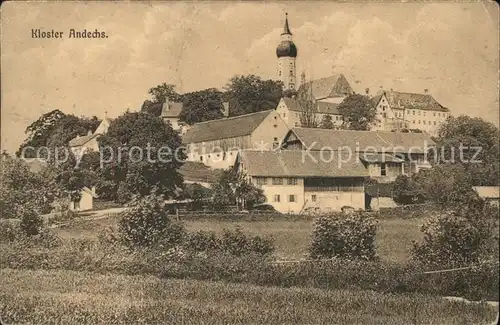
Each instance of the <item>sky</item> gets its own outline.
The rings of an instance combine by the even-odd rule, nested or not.
[[[324,2],[178,2],[66,2],[62,3],[6,2],[1,7],[1,148],[14,153],[25,138],[24,129],[42,114],[56,109],[79,116],[118,116],[128,109],[139,110],[144,100],[149,99],[148,89],[164,82],[175,85],[178,92],[182,93],[214,87],[222,89],[233,75],[256,74],[265,79],[276,79],[276,49],[287,11],[294,42],[298,48],[297,75],[305,72],[307,80],[343,73],[356,91],[362,92],[368,87],[373,94],[381,88],[421,93],[426,89],[443,105],[451,109],[452,116],[464,114],[481,117],[498,125],[499,112],[499,8],[494,2],[404,3],[400,2],[358,3]],[[106,32],[107,38],[85,39],[67,38],[70,29]],[[31,29],[47,30],[63,31],[62,39],[33,39]]]

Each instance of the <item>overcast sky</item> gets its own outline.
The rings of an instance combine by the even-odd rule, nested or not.
[[[175,84],[180,93],[212,87],[222,88],[230,77],[236,74],[256,74],[264,78],[276,78],[276,50],[284,20],[284,13],[288,12],[293,39],[298,48],[297,66],[299,75],[305,70],[308,80],[342,72],[357,92],[367,87],[374,93],[382,86],[387,89],[422,93],[425,88],[442,104],[450,108],[453,115],[467,114],[482,117],[498,125],[499,107],[499,10],[492,2],[461,3],[396,3],[362,4],[323,2],[237,3],[220,2],[204,3],[183,2],[142,4],[137,2],[79,3],[27,3],[7,2],[1,6],[1,137],[2,148],[14,152],[24,138],[24,129],[42,114],[55,109],[78,115],[102,117],[105,110],[113,118],[128,109],[137,110],[148,96],[148,89],[163,82]],[[67,39],[70,28],[105,31],[108,39]],[[64,39],[31,39],[31,29],[64,31]]]

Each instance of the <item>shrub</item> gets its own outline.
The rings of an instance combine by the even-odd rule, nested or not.
[[[33,236],[39,234],[42,229],[44,222],[42,218],[38,214],[35,210],[28,205],[26,206],[20,207],[19,212],[21,216],[20,228],[24,233],[25,235],[29,236]]]
[[[8,243],[13,242],[19,239],[23,236],[18,220],[13,219],[9,220],[4,220],[0,219],[0,242],[3,243]]]
[[[358,212],[348,215],[339,215],[321,216],[314,221],[314,228],[311,243],[309,249],[310,256],[315,259],[339,257],[350,259],[361,259],[370,260],[375,258],[375,252],[374,241],[376,233],[376,220],[368,215]]]
[[[153,193],[143,198],[136,197],[128,204],[129,208],[122,212],[118,227],[121,239],[126,244],[130,246],[152,246],[160,243],[165,247],[171,247],[179,242],[180,238],[183,238],[184,230],[181,225],[173,224],[168,217],[167,213],[164,206],[163,196]]]
[[[263,238],[259,236],[250,236],[241,231],[241,230],[238,226],[233,230],[224,229],[222,234],[218,241],[218,245],[219,249],[226,253],[236,256],[240,256],[253,253],[259,255],[268,255],[274,252],[274,244],[272,238]]]
[[[205,231],[201,230],[191,233],[189,233],[186,238],[185,245],[186,248],[194,252],[204,252],[216,250],[218,247],[218,243],[216,234],[212,231]]]
[[[393,184],[393,198],[396,203],[403,204],[409,204],[420,203],[424,201],[423,197],[418,190],[415,182],[406,175],[399,175],[395,180]]]
[[[434,266],[464,266],[478,262],[484,249],[488,246],[488,242],[492,239],[487,233],[487,229],[478,223],[474,222],[474,218],[469,218],[465,215],[454,211],[442,212],[431,217],[422,225],[421,230],[424,234],[423,243],[414,243],[412,250],[412,257],[417,261],[425,265]]]

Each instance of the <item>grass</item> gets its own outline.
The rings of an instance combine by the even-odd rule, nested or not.
[[[238,221],[209,219],[183,221],[188,231],[208,230],[220,233],[225,228],[232,228],[239,226],[242,230],[255,234],[273,236],[278,257],[286,259],[296,259],[304,257],[307,253],[314,222],[310,220],[292,220]],[[376,240],[377,254],[386,261],[403,263],[409,259],[412,241],[419,241],[422,237],[419,228],[423,222],[423,218],[402,219],[398,218],[380,219]],[[59,235],[63,238],[95,238],[99,230],[108,226],[115,227],[119,218],[115,216],[95,220],[75,220],[67,226],[57,229]]]
[[[0,274],[0,313],[5,323],[43,324],[233,324],[425,324],[484,324],[494,319],[496,311],[485,305],[469,305],[457,302],[449,302],[437,297],[413,294],[409,295],[381,294],[370,291],[324,290],[308,288],[289,288],[261,287],[245,284],[230,284],[217,282],[190,280],[162,280],[152,276],[105,275],[88,272],[80,272],[57,270],[23,270],[1,269]]]

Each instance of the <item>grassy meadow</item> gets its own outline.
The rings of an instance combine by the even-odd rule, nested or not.
[[[183,221],[188,231],[203,230],[221,232],[225,228],[230,228],[240,227],[243,231],[259,235],[263,235],[272,237],[276,246],[276,255],[283,259],[299,259],[304,257],[307,253],[313,228],[313,222],[310,218],[289,220],[279,219],[258,221],[206,219],[187,220]],[[423,222],[423,218],[411,218],[407,219],[395,218],[380,219],[377,232],[376,243],[377,253],[382,259],[393,262],[404,262],[408,260],[412,243],[421,239],[422,235],[419,228]],[[69,225],[57,228],[58,234],[64,238],[95,238],[99,230],[108,227],[116,227],[118,220],[115,214],[108,217],[92,220],[73,220]]]
[[[2,269],[0,273],[0,312],[4,323],[41,324],[236,324],[427,324],[445,325],[450,324],[486,324],[495,318],[494,309],[483,304],[468,304],[446,301],[437,297],[415,294],[408,295],[385,294],[360,290],[325,290],[310,288],[280,288],[207,281],[170,279],[164,280],[151,276],[133,276],[61,270],[24,270]]]

